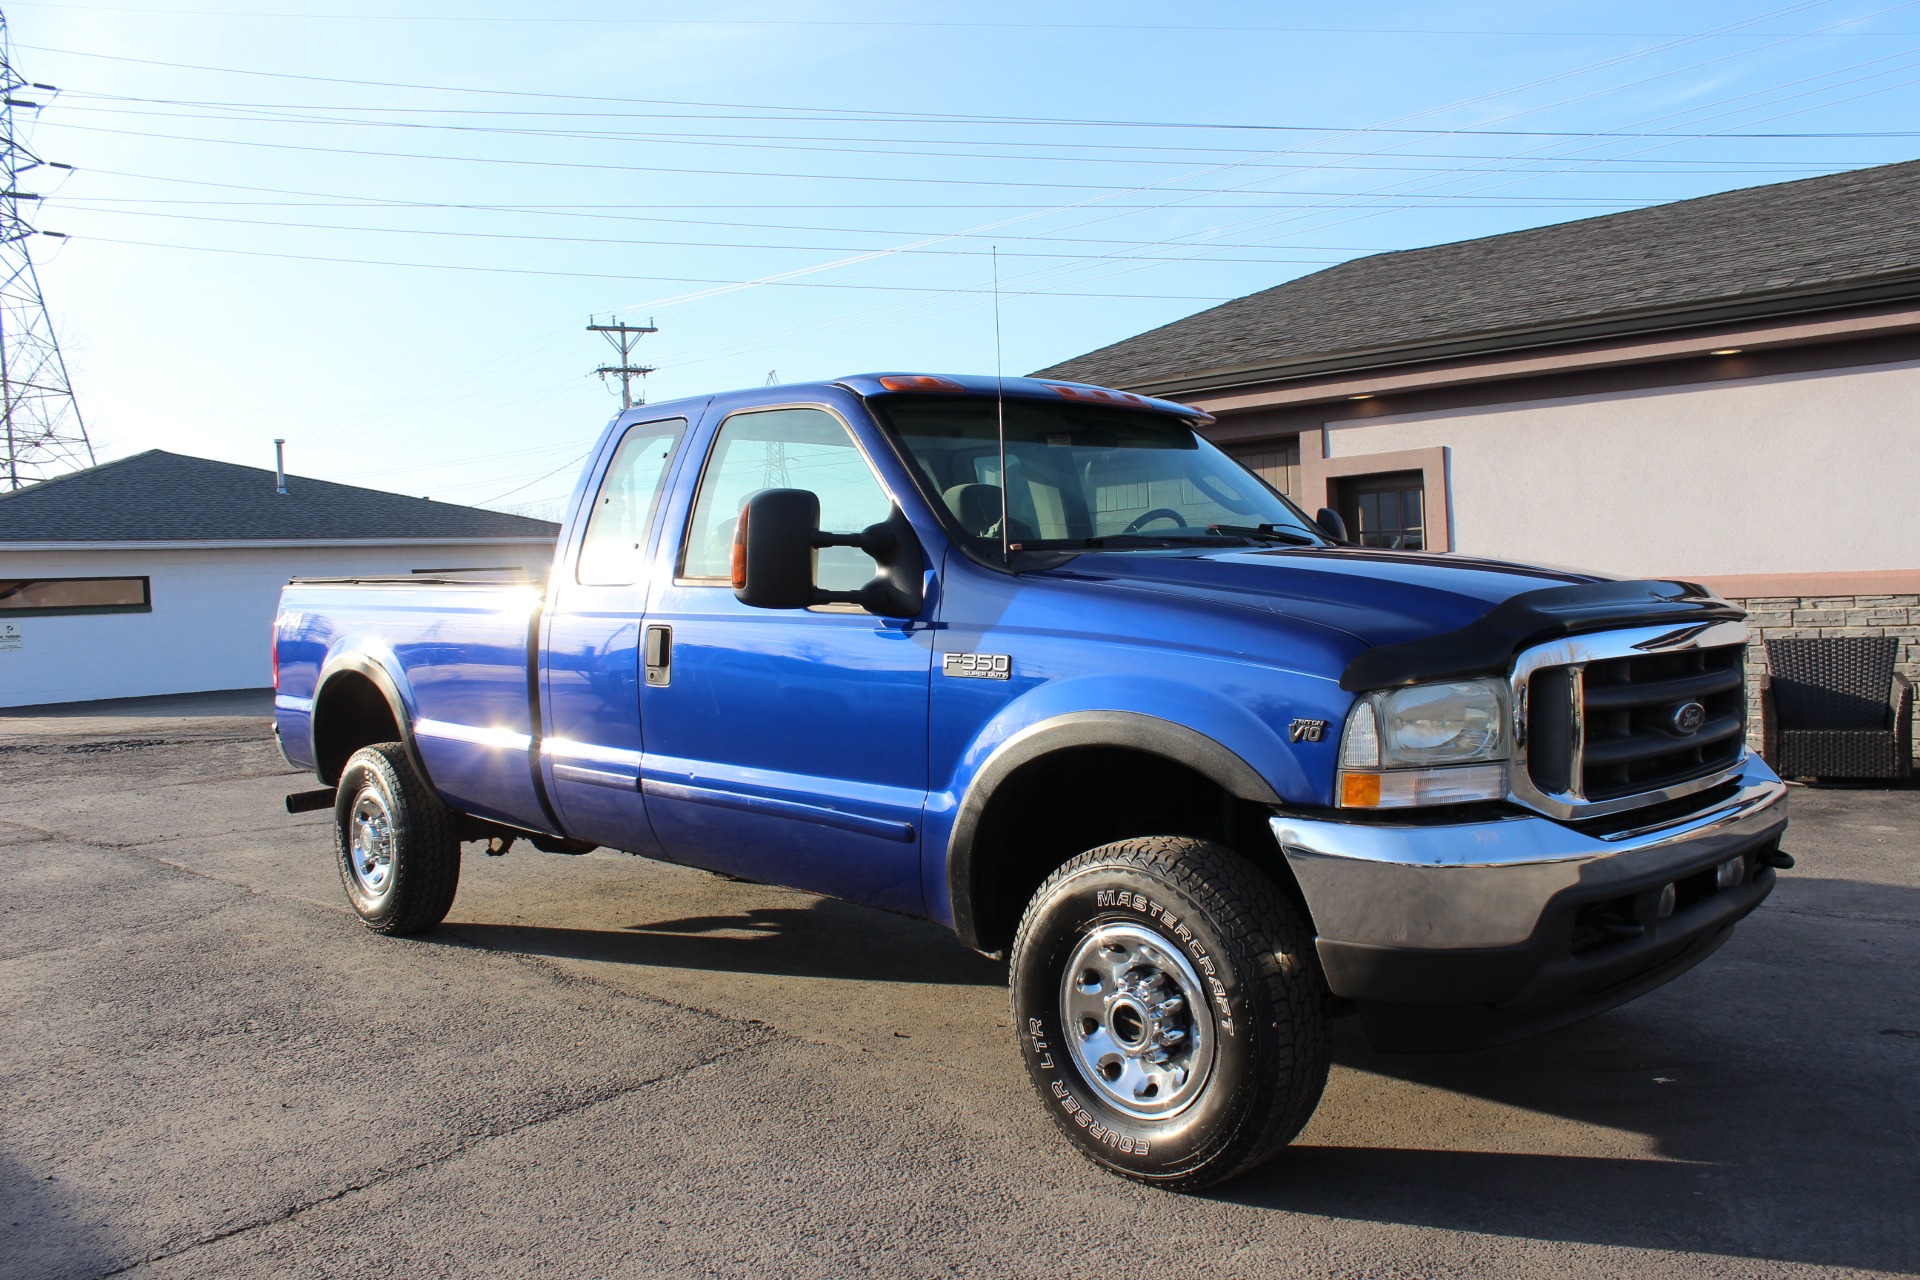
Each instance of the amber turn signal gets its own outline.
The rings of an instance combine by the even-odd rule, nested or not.
[[[749,507],[743,507],[737,521],[731,548],[730,566],[732,587],[736,591],[744,590],[747,583],[747,562],[746,542],[749,520]]]
[[[1342,805],[1349,807],[1378,807],[1381,797],[1381,777],[1377,774],[1363,774],[1350,773],[1342,775]]]

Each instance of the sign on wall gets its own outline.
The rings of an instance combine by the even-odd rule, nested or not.
[[[19,629],[18,624],[10,622],[0,622],[0,652],[16,652],[21,650],[23,645],[23,636]]]

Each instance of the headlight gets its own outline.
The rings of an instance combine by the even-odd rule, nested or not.
[[[1507,793],[1508,695],[1504,680],[1485,679],[1427,684],[1364,695],[1350,711],[1342,740],[1339,803],[1347,807],[1386,808],[1503,798]]]

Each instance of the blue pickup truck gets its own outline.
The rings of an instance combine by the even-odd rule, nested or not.
[[[1099,1164],[1142,1181],[1193,1189],[1245,1170],[1286,1146],[1315,1110],[1328,1073],[1327,1019],[1356,1013],[1376,1047],[1409,1051],[1472,1048],[1563,1024],[1644,994],[1704,959],[1773,888],[1785,823],[1784,786],[1746,746],[1743,614],[1703,588],[1352,544],[1331,511],[1311,518],[1204,439],[1197,409],[1101,387],[1029,379],[877,374],[636,407],[610,422],[579,482],[546,579],[475,573],[292,582],[276,619],[276,732],[286,757],[325,786],[288,797],[289,810],[332,808],[341,878],[354,910],[377,933],[430,930],[454,900],[463,841],[576,853],[603,846],[939,921],[980,952],[1008,957],[1017,1043],[1041,1102],[1070,1140]]]

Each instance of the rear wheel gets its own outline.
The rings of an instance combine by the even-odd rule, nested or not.
[[[360,749],[348,760],[338,785],[335,804],[337,859],[349,902],[368,928],[383,934],[410,934],[432,929],[448,913],[458,886],[460,850],[455,818],[415,770],[401,743],[386,743]]]
[[[1325,1016],[1327,994],[1306,921],[1277,885],[1227,847],[1185,836],[1126,840],[1088,851],[1061,867],[1037,891],[1021,924],[1012,954],[1012,1006],[1030,1078],[1055,1121],[1082,1152],[1101,1165],[1137,1180],[1186,1189],[1208,1186],[1270,1158],[1300,1131],[1318,1104],[1328,1073]]]

